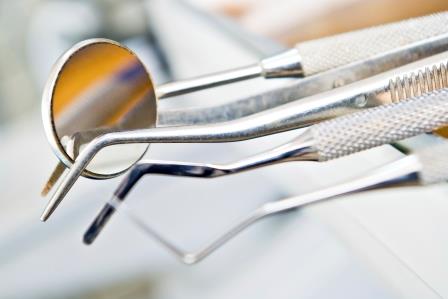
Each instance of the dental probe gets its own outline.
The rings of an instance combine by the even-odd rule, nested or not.
[[[448,181],[448,144],[445,140],[444,144],[427,147],[411,155],[370,171],[365,174],[339,184],[306,194],[290,198],[263,204],[241,220],[224,233],[202,248],[193,252],[186,251],[160,234],[146,223],[141,217],[136,215],[128,206],[117,197],[112,198],[107,204],[111,209],[121,212],[146,234],[154,239],[185,264],[195,264],[208,256],[246,228],[260,220],[284,212],[291,211],[296,208],[330,199],[338,198],[344,195],[391,187],[422,186]],[[84,242],[89,244],[101,228],[99,219],[105,215],[101,213],[90,226],[84,236]]]

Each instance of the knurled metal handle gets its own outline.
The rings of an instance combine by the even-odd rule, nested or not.
[[[296,47],[302,58],[303,73],[307,76],[322,72],[340,66],[358,61],[361,61],[376,55],[429,38],[439,35],[448,33],[448,13],[444,12],[436,14],[369,28],[341,34],[297,44]]]
[[[443,126],[448,125],[448,89],[443,89],[437,91],[389,105],[380,106],[344,116],[318,124],[310,128],[316,143],[315,145],[319,155],[319,160],[324,161],[337,158],[378,146],[394,142],[424,133],[432,131]]]

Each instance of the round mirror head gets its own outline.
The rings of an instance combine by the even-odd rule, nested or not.
[[[157,100],[152,80],[145,67],[136,55],[129,49],[113,41],[104,39],[91,39],[77,44],[69,50],[57,61],[47,82],[44,92],[42,110],[45,132],[56,155],[67,167],[71,167],[73,162],[86,145],[95,138],[106,133],[142,129],[155,127],[157,119]],[[104,148],[95,157],[84,172],[83,176],[94,178],[107,178],[115,176],[125,171],[140,159],[148,148],[148,144],[121,144]]]

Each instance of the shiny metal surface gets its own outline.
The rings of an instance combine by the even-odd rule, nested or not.
[[[335,69],[331,68],[318,75],[308,76],[275,90],[270,91],[241,100],[218,106],[193,108],[181,110],[172,109],[159,112],[159,126],[197,124],[231,120],[265,110],[294,100],[356,81],[419,59],[439,53],[447,49],[448,34],[442,31],[440,26],[445,14],[438,14],[434,20],[429,17],[418,18],[408,21],[413,23],[404,24],[399,29],[403,35],[407,31],[406,43],[385,49],[381,52],[377,51],[371,56],[367,55],[357,61],[353,59],[347,61],[348,65],[338,62],[342,59],[325,59],[339,65]],[[344,34],[344,46],[350,48],[351,53],[347,57],[352,56],[354,51],[358,55],[365,55],[366,52],[356,50],[360,47],[384,44],[390,45],[394,35],[401,33],[391,24],[372,29],[376,31],[370,41],[364,43],[359,39],[366,39],[373,31],[364,32],[364,37],[357,31]],[[315,55],[318,49],[332,49],[339,48],[338,36],[309,41],[300,46],[303,53],[308,60],[308,53]],[[413,26],[422,30],[412,38],[410,38]],[[420,36],[424,32],[429,35]]]
[[[203,132],[213,130],[220,133],[215,134],[212,142],[224,142],[248,139],[296,128],[307,126],[320,121],[359,110],[392,102],[391,80],[416,74],[434,65],[446,64],[448,60],[446,52],[389,71],[339,88],[316,95],[272,109],[267,112],[251,115],[244,118],[236,119],[225,123],[199,126]],[[98,176],[95,178],[105,178],[115,176],[112,174],[107,176]],[[193,142],[183,138],[179,138],[185,142]],[[75,145],[73,151],[80,152]],[[255,123],[258,128],[253,130]],[[183,130],[179,126],[176,130]]]
[[[364,175],[331,187],[299,196],[264,204],[242,219],[235,225],[208,244],[200,249],[192,252],[183,250],[182,247],[168,240],[152,228],[129,208],[118,196],[114,196],[107,204],[108,210],[103,210],[99,217],[108,217],[111,215],[104,212],[108,211],[118,211],[122,213],[147,235],[151,237],[173,254],[182,262],[186,264],[194,264],[204,259],[239,233],[251,225],[264,218],[288,211],[314,203],[352,193],[388,187],[393,187],[415,185],[420,185],[419,175],[422,167],[421,162],[415,155],[406,157],[375,170]],[[90,240],[96,229],[101,228],[97,218],[88,229],[85,235],[86,239]]]
[[[298,80],[276,89],[253,96],[221,105],[194,108],[161,110],[158,114],[158,126],[187,125],[194,125],[221,122],[232,120],[260,112],[292,101],[351,83],[399,66],[439,53],[448,48],[448,34],[431,37],[427,39],[403,46],[359,62],[352,63],[323,73]],[[65,166],[59,163],[42,192],[43,197],[47,194],[65,170]],[[309,41],[307,45],[312,46],[314,42],[319,43],[319,41]],[[90,174],[83,173],[84,177]],[[170,86],[169,83],[162,86]],[[393,86],[388,86],[392,90]]]
[[[292,49],[276,55],[262,60],[259,63],[231,70],[203,76],[187,80],[183,80],[164,84],[157,87],[156,92],[157,95],[160,99],[184,94],[226,84],[254,78],[261,76],[268,78],[295,77],[303,77],[303,73],[301,63],[301,57],[297,49]]]
[[[439,53],[445,51],[448,47],[448,35],[442,35],[437,37],[428,39],[426,41],[404,46],[360,62],[347,65],[313,76],[304,78],[290,83],[277,89],[221,105],[214,106],[182,109],[159,110],[158,126],[203,124],[228,121],[254,114],[284,104],[328,90],[355,82],[377,74]],[[436,65],[438,62],[435,60],[427,63]],[[410,72],[418,72],[424,69],[417,69]],[[392,90],[395,86],[388,86]],[[398,78],[392,78],[393,82]]]
[[[203,89],[219,86],[225,84],[231,83],[254,78],[259,77],[262,72],[262,67],[257,64],[249,66],[210,75],[198,77],[186,80],[182,80],[163,84],[157,87],[156,92],[158,98],[161,99],[180,95],[192,92],[199,91]]]
[[[92,39],[77,44],[64,54],[56,63],[51,73],[44,90],[42,104],[42,114],[45,132],[54,152],[65,166],[70,166],[84,146],[99,135],[109,132],[131,130],[154,127],[157,120],[157,104],[150,76],[144,66],[132,51],[122,45],[106,39]],[[84,173],[87,177],[110,177],[124,172],[133,164],[140,159],[147,149],[145,144],[135,146],[122,146],[103,154],[94,161]]]
[[[112,133],[102,135],[90,143],[80,155],[53,195],[42,215],[41,220],[45,221],[55,210],[85,168],[98,152],[105,147],[120,143],[183,142],[212,142],[235,141],[252,138],[262,135],[266,128],[270,128],[272,134],[290,129],[295,125],[303,124],[303,119],[307,116],[302,109],[297,110],[295,105],[306,103],[305,110],[321,116],[323,118],[333,116],[341,109],[340,103],[336,97],[324,98],[325,107],[316,99],[291,103],[256,115],[224,124],[217,124],[206,126],[200,126],[161,128]],[[379,107],[343,117],[341,123],[349,126],[337,126],[338,130],[332,130],[333,120],[316,125],[316,129],[310,128],[316,141],[318,153],[327,159],[327,151],[331,153],[331,149],[321,147],[327,143],[322,141],[330,140],[339,137],[342,143],[346,131],[355,131],[358,137],[368,136],[365,140],[354,139],[355,145],[353,149],[363,150],[376,146],[396,141],[434,130],[448,124],[448,90],[442,90],[398,103],[391,104],[389,108]],[[385,119],[393,119],[402,112],[404,117],[397,121],[388,122],[387,131],[381,125]],[[369,123],[359,126],[359,116]],[[350,148],[350,144],[343,143],[343,149]],[[330,131],[328,135],[322,134],[326,129]],[[429,108],[423,113],[418,109]],[[369,141],[373,133],[374,142]],[[352,150],[344,152],[348,154],[356,151]],[[350,90],[348,86],[340,88]],[[381,94],[388,94],[383,89]],[[376,127],[379,132],[374,132]],[[338,151],[339,155],[344,151]]]
[[[353,32],[300,44],[296,48],[263,60],[259,64],[213,75],[200,77],[195,79],[164,84],[155,91],[161,97],[180,94],[178,90],[198,90],[197,86],[211,87],[216,86],[215,81],[226,83],[254,77],[262,74],[266,77],[278,77],[302,74],[300,53],[304,53],[308,70],[314,69],[310,64],[317,63],[321,71],[327,70],[322,61],[328,61],[332,67],[341,66],[340,69],[303,79],[284,88],[238,101],[223,105],[201,108],[194,108],[183,110],[160,111],[159,116],[158,126],[197,124],[231,120],[259,112],[291,101],[355,81],[408,62],[445,50],[448,39],[448,34],[442,30],[440,24],[445,22],[447,18],[445,13],[418,18]],[[74,152],[79,152],[79,148],[67,153],[59,138],[53,134],[51,128],[53,124],[51,117],[52,111],[48,117],[48,106],[51,91],[44,93],[43,110],[44,127],[55,152],[61,162],[69,168],[72,163]],[[348,59],[347,55],[332,53],[321,53],[322,57],[314,62],[308,56],[313,56],[323,48],[338,49],[340,43],[339,38],[344,38],[344,48],[350,48],[352,56],[356,51],[355,59]],[[63,172],[60,163],[53,172],[49,180],[42,191],[42,195],[46,195]],[[101,173],[85,170],[83,176],[94,178],[107,178],[116,175],[110,171]],[[370,47],[368,51],[363,51],[360,45],[366,42],[365,38],[375,40],[375,47]],[[395,34],[397,30],[406,35],[399,43],[391,42],[391,35]],[[71,57],[77,50],[78,44],[62,57]],[[154,88],[149,77],[150,87],[151,102],[154,96]],[[47,86],[51,87],[56,76],[54,71]],[[115,46],[121,46],[111,40],[101,40]],[[83,42],[84,46],[88,45],[92,40]],[[58,61],[59,65],[64,65],[65,61]],[[147,124],[144,119],[139,126]],[[125,165],[113,171],[120,171]],[[420,27],[420,31],[415,31],[415,27]],[[56,65],[55,70],[60,66]]]
[[[288,143],[270,150],[230,164],[220,165],[163,161],[143,161],[135,165],[122,181],[117,189],[114,193],[114,196],[117,200],[124,201],[127,195],[134,186],[144,175],[153,174],[200,178],[215,178],[238,173],[285,162],[296,161],[318,161],[319,156],[314,147],[314,141],[311,134],[306,132],[297,138]],[[91,244],[115,212],[115,208],[107,203],[84,236],[84,243]]]
[[[310,128],[316,141],[315,145],[319,153],[319,157],[321,161],[333,160],[342,157],[378,146],[391,143],[409,138],[427,132],[431,132],[438,128],[444,127],[448,122],[446,112],[448,108],[448,89],[440,89],[427,94],[389,105],[385,105],[361,111],[353,115],[347,115],[314,125]]]
[[[431,131],[448,123],[448,119],[445,115],[448,110],[448,94],[446,90],[433,92],[433,98],[420,96],[408,101],[378,107],[374,109],[368,109],[355,114],[341,117],[312,126],[302,135],[298,139],[260,155],[256,155],[236,163],[221,166],[217,165],[179,163],[154,161],[139,163],[126,177],[114,195],[118,199],[124,200],[125,196],[144,174],[162,174],[166,175],[211,178],[231,174],[281,162],[305,160],[312,161],[326,161],[342,157],[371,148]],[[113,213],[113,207],[106,206],[95,221],[95,227],[90,230],[85,239],[85,243],[91,243],[107,220]],[[439,167],[439,172],[444,173],[444,164],[438,161]],[[439,153],[441,157],[443,153]]]
[[[403,76],[402,78],[398,77],[394,80],[389,82],[392,101],[398,101],[409,97],[421,95],[422,94],[437,89],[448,87],[448,78],[447,63],[442,63],[439,65],[433,65],[432,68],[427,67],[424,71],[422,70],[417,73],[412,73],[411,75]]]
[[[448,24],[448,13],[440,13],[432,15],[355,31],[324,38],[317,42],[313,41],[297,44],[294,48],[274,56],[262,60],[258,63],[250,66],[206,76],[202,76],[195,79],[170,83],[165,86],[160,86],[158,94],[160,98],[183,94],[194,91],[229,83],[253,78],[259,76],[267,78],[292,77],[302,77],[314,75],[340,66],[364,60],[393,50],[417,42],[439,35],[446,34],[443,24]],[[396,38],[399,33],[400,38]]]
[[[296,47],[303,57],[303,66],[306,77],[344,64],[362,60],[385,52],[392,51],[405,45],[440,35],[445,35],[448,24],[447,13],[444,12],[435,14],[406,20],[394,23],[387,24],[322,38],[310,45],[306,42],[302,43]]]

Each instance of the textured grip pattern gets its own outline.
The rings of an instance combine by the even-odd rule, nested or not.
[[[448,33],[448,13],[440,13],[379,26],[346,33],[298,44],[296,47],[302,57],[302,61],[304,73],[307,76],[357,61],[361,61],[384,52],[432,37],[439,35]]]
[[[321,161],[326,161],[385,144],[393,142],[434,130],[448,124],[448,89],[444,89],[389,105],[385,105],[365,110],[318,124],[310,128],[311,132],[316,140],[316,147]]]
[[[422,184],[429,184],[436,183],[448,180],[448,141],[443,144],[437,145],[426,148],[415,153],[420,162],[422,166],[419,176]]]

